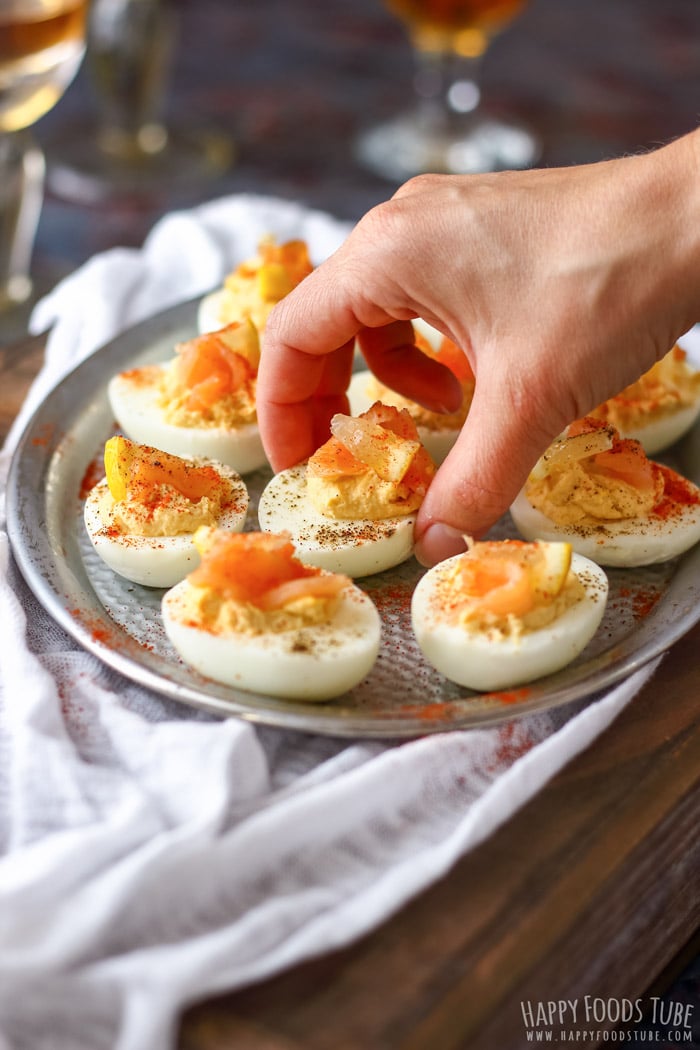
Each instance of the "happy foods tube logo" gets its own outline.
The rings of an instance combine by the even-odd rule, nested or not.
[[[613,1043],[629,1045],[636,1043],[650,1043],[694,1046],[693,1031],[694,1004],[653,997],[643,999],[605,998],[586,995],[582,998],[555,1000],[522,1000],[520,1005],[527,1043],[549,1043],[555,1045],[574,1043]],[[643,1024],[646,1028],[626,1028]]]

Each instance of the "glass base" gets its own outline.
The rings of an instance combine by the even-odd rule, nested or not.
[[[37,303],[51,292],[61,280],[68,276],[73,268],[67,261],[57,265],[53,263],[38,267],[5,297],[0,292],[0,348],[8,344],[28,338],[30,318]]]
[[[60,138],[45,144],[48,186],[54,195],[67,200],[93,203],[116,197],[131,199],[161,197],[165,193],[192,188],[225,174],[233,162],[235,152],[232,140],[226,134],[204,130],[162,129],[162,135],[154,149],[119,149],[117,142],[105,136],[100,142],[95,127],[74,127],[64,130]]]
[[[28,274],[16,274],[9,277],[4,285],[0,286],[0,314],[23,305],[31,298],[33,291],[33,284],[32,280]]]
[[[419,114],[409,113],[371,129],[360,136],[356,144],[356,157],[365,168],[386,178],[402,182],[413,176],[424,173],[469,174],[531,167],[541,154],[541,144],[535,135],[523,125],[481,115],[475,112],[467,118],[461,117],[459,131],[446,126],[436,126]]]

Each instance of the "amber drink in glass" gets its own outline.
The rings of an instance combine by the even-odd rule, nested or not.
[[[492,39],[515,19],[526,5],[526,0],[385,0],[387,8],[402,20],[409,34],[416,61],[415,87],[416,101],[411,110],[363,134],[358,141],[358,158],[365,166],[386,177],[400,181],[421,172],[464,173],[528,167],[538,158],[540,147],[535,135],[517,121],[489,116],[482,109],[478,76],[479,64]]]
[[[55,105],[76,73],[84,52],[86,0],[0,0],[0,311],[28,298],[31,292],[30,259],[43,196],[44,160],[41,151],[26,130]]]

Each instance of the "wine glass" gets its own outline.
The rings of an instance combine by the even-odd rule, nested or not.
[[[4,312],[28,299],[31,294],[30,260],[42,203],[45,165],[42,152],[27,129],[55,105],[78,70],[84,51],[85,20],[87,0],[0,0],[0,311]]]
[[[229,136],[200,127],[168,126],[162,118],[178,31],[174,0],[92,0],[88,22],[86,68],[91,80],[94,116],[47,145],[50,187],[56,195],[71,199],[99,201],[112,195],[149,196],[167,186],[171,189],[220,175],[230,164],[234,151]]]
[[[493,37],[510,23],[525,6],[526,0],[385,0],[386,6],[404,22],[409,32],[415,56],[416,68],[414,83],[417,99],[413,109],[362,134],[357,141],[357,160],[376,173],[399,182],[423,172],[454,173],[472,173],[528,167],[539,157],[540,145],[532,131],[515,121],[488,116],[483,112],[477,76],[480,62]]]

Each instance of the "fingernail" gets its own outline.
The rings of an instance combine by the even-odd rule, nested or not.
[[[417,540],[414,553],[418,561],[425,567],[429,567],[449,557],[462,552],[467,548],[463,533],[459,530],[442,523],[436,523],[429,526],[423,535]]]

